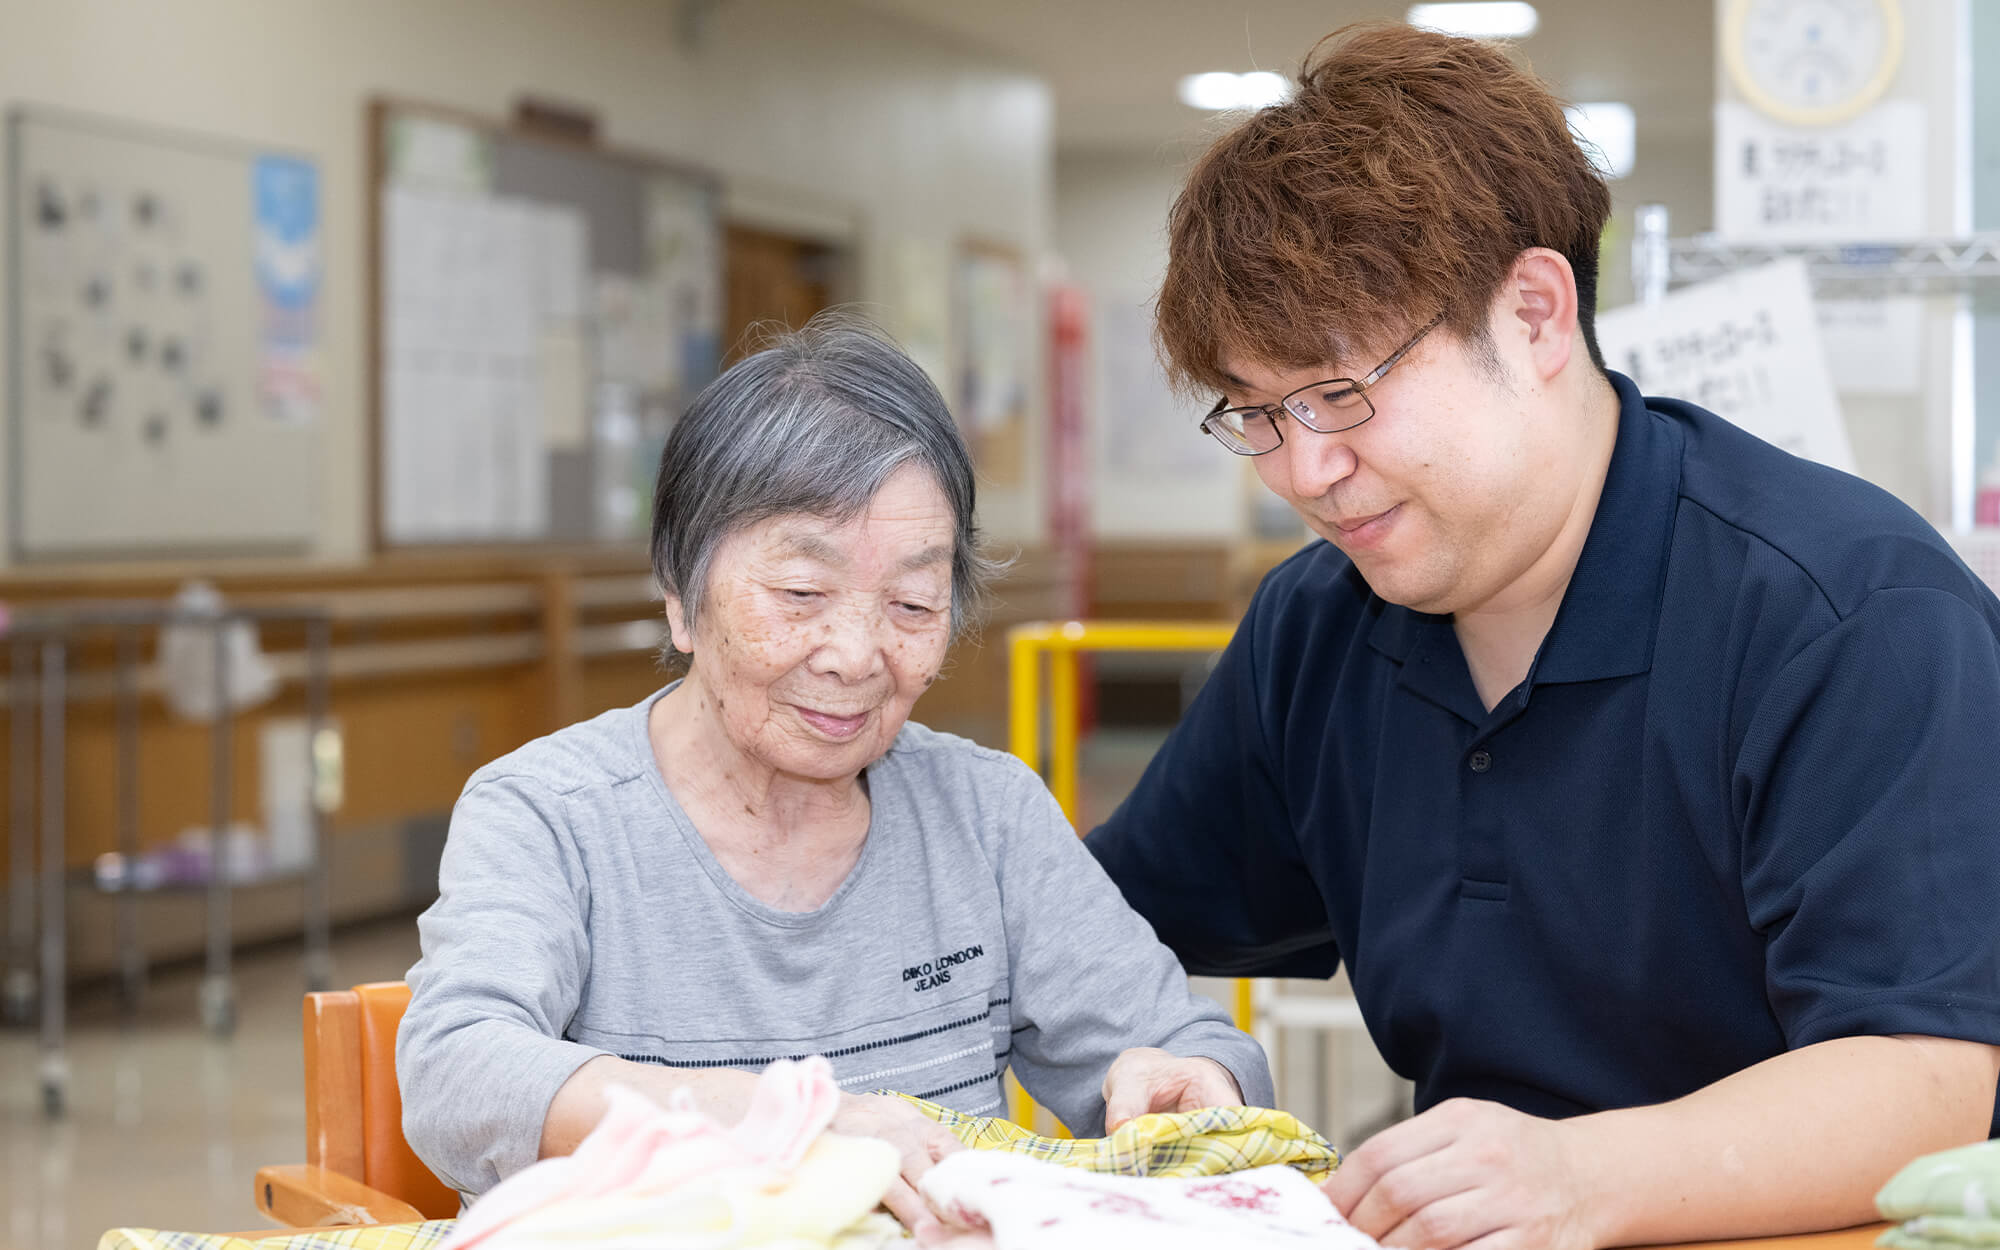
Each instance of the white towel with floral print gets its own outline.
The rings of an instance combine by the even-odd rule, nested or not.
[[[1378,1243],[1350,1225],[1314,1184],[1290,1166],[1268,1166],[1222,1176],[1170,1179],[1092,1174],[1025,1156],[970,1150],[949,1156],[924,1175],[919,1188],[929,1202],[948,1222],[975,1232],[947,1243],[957,1250],[985,1245],[982,1229],[997,1250],[1105,1250],[1113,1246],[1150,1250],[1305,1250],[1379,1250]]]

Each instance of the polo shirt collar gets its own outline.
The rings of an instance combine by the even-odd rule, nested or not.
[[[1649,410],[1632,381],[1615,371],[1609,375],[1619,401],[1619,429],[1607,477],[1589,533],[1555,621],[1530,671],[1529,685],[1606,679],[1646,672],[1650,667],[1681,476],[1682,434],[1671,420]],[[1376,600],[1382,609],[1368,637],[1372,648],[1406,665],[1414,657],[1436,668],[1445,655],[1459,653],[1449,616],[1426,614]],[[1457,686],[1457,672],[1444,675],[1448,685]],[[1463,655],[1457,655],[1457,669],[1463,671]],[[1405,683],[1418,675],[1405,671]]]

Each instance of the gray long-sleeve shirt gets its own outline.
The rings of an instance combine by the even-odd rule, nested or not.
[[[844,1090],[898,1089],[977,1115],[1002,1108],[1001,1075],[1011,1066],[1028,1091],[1080,1134],[1102,1132],[1101,1079],[1120,1050],[1145,1045],[1221,1061],[1252,1105],[1268,1105],[1274,1095],[1265,1055],[1214,1003],[1190,994],[1181,968],[1084,849],[1037,776],[1011,757],[911,723],[866,774],[873,816],[858,862],[830,899],[812,912],[782,912],[751,897],[717,862],[658,773],[645,727],[655,695],[524,746],[474,774],[455,807],[440,875],[440,898],[419,920],[422,948],[396,1050],[407,1140],[432,1169],[472,1196],[534,1161],[549,1101],[578,1066],[601,1053],[671,1067],[758,1070],[774,1058],[825,1054]]]

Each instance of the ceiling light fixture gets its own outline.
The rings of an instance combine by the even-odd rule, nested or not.
[[[1253,110],[1281,102],[1290,96],[1292,85],[1283,75],[1268,71],[1241,73],[1215,71],[1188,75],[1180,80],[1178,94],[1182,102],[1194,108],[1212,111],[1241,109]]]
[[[1620,102],[1596,102],[1570,105],[1564,109],[1570,129],[1608,178],[1622,178],[1631,172],[1634,163],[1636,140],[1636,124],[1634,111],[1630,105]]]
[[[1521,0],[1481,0],[1474,2],[1411,4],[1405,17],[1409,24],[1453,35],[1480,38],[1522,38],[1533,34],[1538,27],[1539,17],[1534,6]]]

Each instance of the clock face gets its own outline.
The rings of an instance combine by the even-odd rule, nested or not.
[[[1896,0],[1738,0],[1725,37],[1725,51],[1736,85],[1755,106],[1778,119],[1804,125],[1825,125],[1852,117],[1880,98],[1894,76],[1902,53],[1902,23]]]

